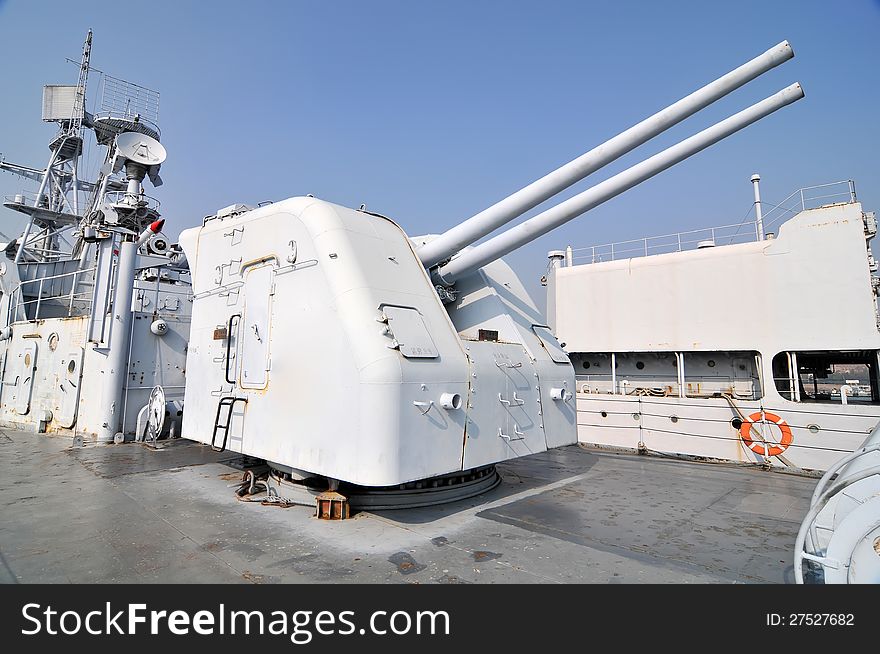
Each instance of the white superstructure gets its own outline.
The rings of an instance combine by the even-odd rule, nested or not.
[[[859,446],[880,418],[880,387],[877,380],[880,339],[876,299],[876,264],[867,245],[876,232],[875,214],[864,211],[850,182],[811,191],[822,196],[841,191],[840,202],[809,208],[802,190],[792,196],[802,199],[797,214],[779,226],[778,234],[761,238],[766,215],[749,224],[598,247],[580,248],[554,254],[547,281],[549,322],[571,356],[577,375],[579,441],[587,443],[719,459],[823,470]]]

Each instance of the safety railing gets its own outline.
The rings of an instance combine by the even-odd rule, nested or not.
[[[91,284],[95,267],[28,280],[24,280],[17,284],[11,295],[8,310],[8,324],[15,322],[28,321],[86,314],[91,306],[92,296]],[[78,284],[83,286],[83,282],[87,282],[87,289],[77,292]],[[33,291],[29,293],[26,289]]]
[[[758,237],[757,222],[751,221],[747,223],[731,224],[664,235],[572,249],[572,263],[594,263],[676,252],[714,246],[756,241]]]
[[[710,247],[758,241],[761,237],[758,220],[745,220],[738,223],[592,246],[571,248],[571,264],[595,263],[677,252]],[[792,216],[801,211],[829,204],[857,202],[855,183],[851,179],[824,184],[800,188],[777,204],[762,201],[764,231],[781,220]]]
[[[117,130],[120,124],[124,124],[128,129],[132,129],[158,140],[161,138],[161,130],[157,123],[136,112],[129,110],[102,110],[94,116],[93,123],[99,128],[112,129],[115,122]]]
[[[31,207],[36,206],[37,198],[37,193],[33,192],[23,192],[25,191],[9,195],[4,196],[4,203],[20,205]],[[47,209],[49,209],[49,196],[45,192],[40,199],[40,207]]]
[[[765,230],[782,219],[790,217],[801,211],[831,204],[856,202],[857,198],[854,180],[842,180],[823,184],[800,188],[777,204],[762,202],[764,213],[763,219]]]
[[[107,203],[112,205],[119,204],[126,204],[127,191],[107,191],[104,196]],[[153,197],[143,194],[138,194],[136,197],[140,205],[147,208],[158,212],[161,204],[159,200]]]

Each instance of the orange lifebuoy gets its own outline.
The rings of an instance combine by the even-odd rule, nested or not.
[[[776,456],[783,453],[789,446],[792,443],[793,437],[791,429],[783,419],[777,415],[770,412],[765,411],[752,413],[743,423],[740,429],[741,438],[750,449],[761,456]],[[770,444],[768,441],[768,448],[762,442],[757,442],[752,438],[751,431],[753,423],[763,421],[774,423],[781,431],[781,439],[778,443]]]

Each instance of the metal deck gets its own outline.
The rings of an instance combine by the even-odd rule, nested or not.
[[[184,440],[170,442],[158,451],[134,444],[70,448],[71,439],[5,429],[0,434],[0,581],[7,583],[63,582],[424,583],[708,583],[792,583],[792,548],[800,521],[807,510],[815,479],[720,464],[695,463],[587,450],[574,446],[500,464],[502,485],[480,497],[440,507],[359,514],[347,522],[320,522],[304,507],[281,508],[237,501],[230,485],[241,479],[237,455],[213,453],[208,447]]]

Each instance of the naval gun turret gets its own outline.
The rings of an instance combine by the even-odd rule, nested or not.
[[[575,378],[571,363],[517,277],[500,257],[801,97],[798,83],[478,245],[478,240],[668,128],[794,56],[786,41],[756,58],[439,236],[410,238],[395,221],[375,213],[347,208],[312,197],[297,197],[254,209],[237,204],[205,219],[202,226],[182,232],[180,240],[191,270],[194,290],[182,436],[265,460],[286,480],[318,476],[368,487],[393,487],[415,482],[434,487],[490,468],[497,462],[576,442]]]

